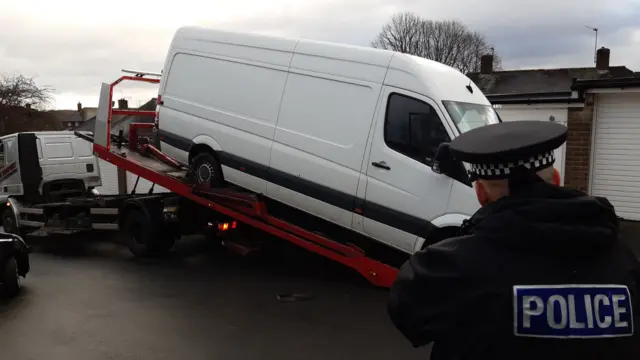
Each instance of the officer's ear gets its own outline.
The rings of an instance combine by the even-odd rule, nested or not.
[[[489,196],[483,183],[479,181],[475,181],[474,183],[474,187],[477,197],[478,200],[481,206],[483,206],[489,203]]]
[[[561,182],[561,177],[559,171],[555,168],[553,168],[553,172],[554,170],[552,181],[553,185],[560,186]]]

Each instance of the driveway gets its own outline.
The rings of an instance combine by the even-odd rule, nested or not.
[[[135,359],[139,360],[286,359],[428,359],[428,349],[413,349],[389,322],[385,309],[386,291],[372,287],[348,270],[300,250],[292,249],[281,256],[268,256],[248,259],[206,250],[204,242],[196,240],[182,242],[170,259],[137,261],[121,246],[108,242],[89,242],[85,239],[71,239],[65,242],[36,247],[32,259],[32,271],[24,282],[24,290],[20,297],[10,302],[0,303],[0,347],[4,359],[90,360]],[[311,297],[306,301],[278,302],[277,294],[300,293]]]

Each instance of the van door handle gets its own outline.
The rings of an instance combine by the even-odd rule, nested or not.
[[[387,165],[385,161],[380,161],[382,162],[372,162],[372,164],[373,166],[387,170],[388,170],[392,169]]]

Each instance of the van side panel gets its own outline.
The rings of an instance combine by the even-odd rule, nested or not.
[[[267,187],[267,195],[277,200],[350,228],[355,204],[355,197],[364,153],[381,85],[375,82],[362,80],[379,78],[381,83],[385,68],[347,61],[295,53],[283,98],[271,155],[269,183]],[[348,73],[354,74],[361,79],[347,78]]]
[[[164,152],[182,162],[187,163],[189,150],[195,139],[208,137],[220,146],[222,155],[229,154],[242,159],[248,159],[259,165],[268,166],[270,151],[281,100],[287,76],[287,67],[261,64],[249,61],[209,55],[178,53],[174,59],[166,79],[166,86],[162,95],[163,105],[160,109],[159,131],[162,141],[161,145]],[[222,161],[225,180],[261,193],[266,191],[264,181],[226,167]],[[269,58],[270,50],[263,50],[265,58]]]

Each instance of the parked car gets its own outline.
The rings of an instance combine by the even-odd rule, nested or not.
[[[479,88],[465,75],[446,65],[411,55],[371,48],[190,27],[182,27],[175,34],[167,55],[159,88],[157,128],[162,151],[189,166],[196,181],[218,187],[228,183],[262,194],[279,206],[311,216],[323,233],[335,225],[346,232],[335,237],[346,239],[361,235],[407,253],[420,250],[430,236],[449,237],[479,206],[463,164],[459,164],[454,172],[446,175],[432,171],[433,160],[439,145],[473,128],[499,122],[499,117]]]
[[[13,297],[19,294],[21,287],[20,277],[25,277],[30,269],[29,255],[30,247],[25,243],[21,237],[17,235],[0,232],[0,281],[1,291],[4,296]]]

